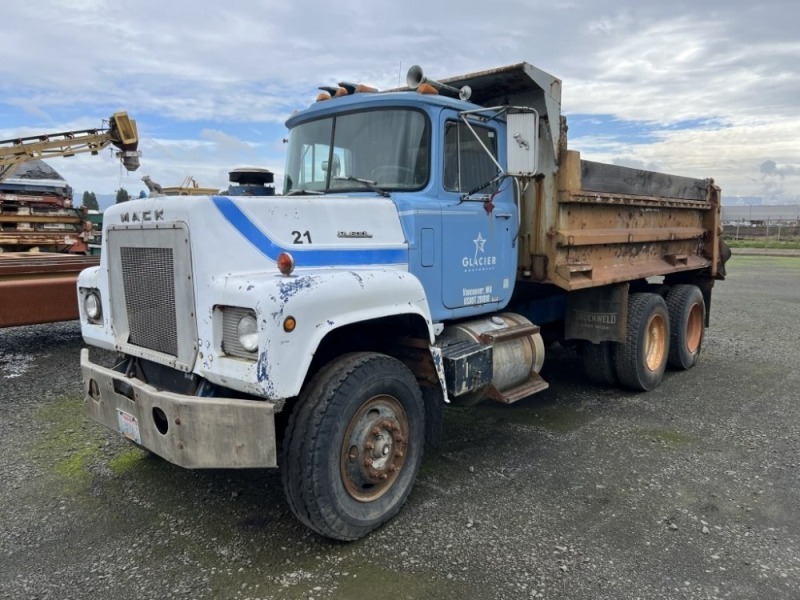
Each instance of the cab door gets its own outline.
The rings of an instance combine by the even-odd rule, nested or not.
[[[486,150],[502,165],[505,159],[499,152],[505,148],[499,137],[502,132],[496,123],[471,123],[474,133],[454,114],[443,119],[443,170],[441,198],[445,200],[442,204],[442,292],[444,305],[450,309],[460,309],[455,316],[484,313],[501,308],[509,302],[516,271],[517,256],[514,240],[518,230],[518,214],[513,199],[513,182],[509,177],[499,184],[490,182],[498,173],[498,168]],[[468,198],[463,195],[480,188]]]

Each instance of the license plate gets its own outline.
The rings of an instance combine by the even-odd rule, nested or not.
[[[138,422],[135,417],[117,408],[118,418],[118,429],[122,435],[138,444],[141,444],[141,440]]]

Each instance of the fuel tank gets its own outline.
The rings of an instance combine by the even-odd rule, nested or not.
[[[467,321],[446,326],[437,344],[442,347],[449,395],[454,405],[475,405],[483,399],[491,385],[500,394],[523,384],[542,369],[545,353],[543,340],[538,328],[526,318],[519,314],[506,312],[479,319]],[[491,354],[491,373],[485,372],[488,359]]]

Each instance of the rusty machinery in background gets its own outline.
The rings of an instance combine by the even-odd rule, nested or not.
[[[135,121],[129,118],[127,112],[116,112],[109,118],[107,127],[45,134],[0,141],[0,327],[15,326],[75,319],[78,315],[74,284],[81,269],[98,263],[100,257],[86,256],[93,233],[92,225],[84,211],[73,207],[72,189],[57,173],[40,160],[84,153],[95,155],[108,146],[116,147],[116,156],[129,172],[139,168],[138,134]]]
[[[128,171],[134,171],[139,167],[138,134],[135,120],[129,118],[127,112],[121,111],[113,114],[108,121],[109,126],[105,128],[89,129],[45,134],[0,141],[0,183],[7,179],[20,164],[30,160],[72,156],[76,154],[89,152],[94,155],[111,144],[118,149],[116,155]]]

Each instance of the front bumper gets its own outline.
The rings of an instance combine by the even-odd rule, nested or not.
[[[183,395],[159,390],[134,378],[129,378],[119,372],[93,364],[90,360],[88,350],[81,350],[81,366],[87,415],[99,423],[120,432],[143,447],[177,465],[187,468],[244,468],[277,466],[273,404],[268,402],[225,398],[209,398]],[[127,395],[115,390],[128,389]]]

